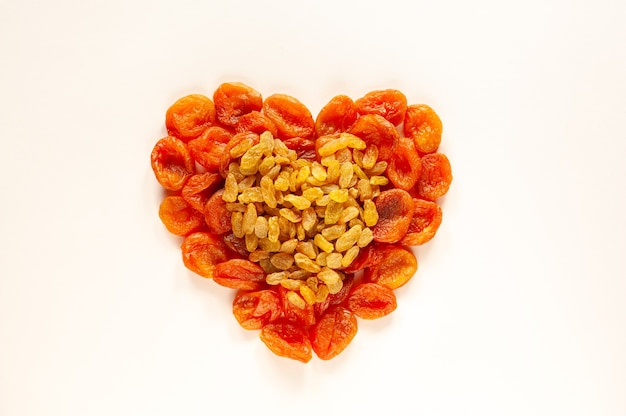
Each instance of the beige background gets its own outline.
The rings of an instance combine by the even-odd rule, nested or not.
[[[626,415],[626,265],[626,197],[624,191],[626,143],[626,4],[618,1],[398,1],[372,2],[312,1],[82,1],[0,1],[0,142],[2,193],[0,208],[0,415],[197,415],[258,412],[261,407],[279,415],[347,414],[492,415],[592,415],[621,416]],[[241,330],[230,313],[232,292],[191,274],[181,264],[178,239],[169,235],[156,217],[161,194],[149,166],[149,152],[164,132],[164,112],[174,100],[188,93],[210,94],[223,81],[244,81],[266,96],[279,91],[297,96],[315,113],[335,94],[343,93],[356,98],[373,89],[399,88],[412,103],[428,103],[444,120],[443,150],[453,163],[454,183],[443,201],[444,221],[435,240],[416,251],[421,266],[411,283],[397,291],[399,307],[390,317],[373,322],[361,322],[354,344],[330,363],[315,359],[305,366],[273,356],[258,339],[258,333]]]

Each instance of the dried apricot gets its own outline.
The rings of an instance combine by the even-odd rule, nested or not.
[[[194,163],[192,159],[186,144],[180,140],[172,136],[168,136],[158,141],[154,147],[151,154],[151,165],[157,180],[166,190],[177,191],[181,189],[187,180],[195,171]]]
[[[359,114],[377,114],[383,117],[394,125],[398,125],[403,122],[407,108],[407,100],[405,95],[401,92],[395,89],[389,89],[385,90],[378,90],[370,92],[355,101],[355,105]]]
[[[273,290],[261,290],[252,292],[239,292],[235,297],[233,304],[233,314],[242,327],[249,330],[258,330],[270,322],[276,321],[280,316],[282,311],[280,299],[277,293]]]
[[[262,107],[262,97],[260,93],[254,89],[240,82],[228,82],[220,85],[214,93],[213,98],[216,113],[218,121],[227,126],[235,126],[243,115],[250,113],[252,111],[260,111]]]
[[[201,276],[207,278],[212,278],[214,273],[215,267],[220,263],[227,261],[232,256],[224,242],[216,235],[206,232],[195,232],[187,236],[181,245],[183,262],[188,269]]]
[[[441,153],[434,153],[423,156],[422,160],[422,169],[420,179],[416,185],[419,196],[424,199],[434,201],[446,194],[450,186],[452,179],[451,167],[447,156]]]
[[[247,249],[245,244],[245,240],[243,238],[239,238],[231,231],[223,235],[222,238],[224,242],[233,252],[238,254],[241,258],[247,258],[250,254]]]
[[[315,132],[317,137],[348,131],[357,118],[357,114],[356,107],[352,99],[344,95],[337,95],[330,100],[320,111],[315,122]]]
[[[385,250],[380,261],[376,264],[369,268],[365,269],[364,277],[371,282],[381,285],[393,290],[406,284],[413,276],[417,270],[417,260],[414,254],[410,251],[403,248],[392,246]]]
[[[401,189],[390,189],[380,193],[375,202],[376,207],[379,217],[377,224],[372,227],[373,236],[375,241],[386,243],[394,243],[400,241],[405,235],[408,229],[413,215],[414,207],[413,199],[409,193]]]
[[[220,167],[221,157],[225,150],[228,143],[233,135],[223,127],[213,126],[205,130],[201,136],[188,142],[188,147],[192,158],[209,172],[218,172]]]
[[[402,245],[415,246],[421,245],[431,240],[435,235],[442,221],[442,210],[436,203],[420,199],[414,198],[414,212],[409,227],[405,236],[401,241]]]
[[[231,219],[230,213],[226,207],[226,203],[222,197],[224,190],[220,189],[213,194],[208,200],[203,210],[206,223],[210,232],[220,235],[228,232],[232,230]]]
[[[396,188],[402,189],[407,191],[414,187],[420,177],[421,171],[421,160],[416,150],[412,139],[404,137],[400,137],[397,141],[393,151],[393,156],[389,162],[386,173],[388,178]]]
[[[356,286],[348,298],[348,309],[352,311],[357,317],[364,319],[376,319],[388,315],[396,309],[397,305],[396,298],[391,289],[374,283],[363,283]]]
[[[204,220],[202,213],[196,210],[192,207],[180,196],[167,196],[162,202],[159,209],[159,216],[169,232],[176,235],[183,236],[200,229],[203,224]]]
[[[417,150],[422,154],[432,153],[436,151],[440,145],[442,133],[442,123],[440,119],[433,109],[426,105],[421,104],[417,105],[412,105],[408,106],[404,119],[404,123],[403,127],[405,136],[413,139]]]
[[[342,352],[350,343],[356,334],[358,329],[357,320],[354,314],[344,307],[336,306],[327,311],[315,325],[311,329],[311,342],[313,350],[320,359],[327,360],[333,358]]]
[[[312,346],[306,329],[297,324],[287,321],[277,321],[266,324],[261,330],[260,337],[263,343],[274,353],[279,356],[297,360],[306,363],[312,358]]]
[[[275,94],[266,98],[263,104],[263,111],[267,117],[273,121],[277,129],[279,138],[284,139],[299,137],[306,139],[313,137],[315,123],[310,112],[307,107],[295,98],[284,94]]]
[[[198,94],[193,94],[181,98],[168,108],[166,115],[166,127],[169,134],[176,137],[185,142],[200,136],[207,128],[215,123],[216,116],[214,103],[208,97]]]
[[[265,272],[258,264],[244,259],[231,259],[217,265],[214,271],[213,280],[217,283],[228,288],[244,290],[256,290],[260,289],[265,278]]]
[[[282,307],[284,316],[286,320],[297,323],[304,326],[309,326],[315,324],[315,315],[313,306],[306,303],[295,304],[290,298],[289,292],[293,291],[281,286],[277,289],[282,302]]]
[[[261,134],[266,131],[270,131],[273,136],[277,136],[277,129],[272,120],[262,113],[257,111],[253,111],[242,116],[237,123],[234,130],[238,133],[252,132],[260,135]]]
[[[205,206],[209,199],[209,198],[222,183],[224,179],[217,173],[206,172],[204,173],[192,175],[187,181],[182,189],[181,194],[185,201],[195,209],[202,213],[204,212]]]
[[[393,149],[396,142],[400,137],[398,132],[394,125],[378,114],[367,114],[358,118],[356,122],[351,126],[348,132],[362,139],[368,146],[375,145],[378,149],[378,159],[382,161],[388,161],[393,155]]]

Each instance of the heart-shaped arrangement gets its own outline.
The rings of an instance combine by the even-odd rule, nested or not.
[[[158,141],[151,154],[151,165],[159,184],[169,191],[160,206],[159,215],[169,232],[184,237],[181,248],[184,265],[195,273],[237,291],[233,303],[233,315],[244,329],[260,331],[260,338],[275,354],[308,363],[313,353],[326,361],[345,350],[357,332],[357,318],[377,319],[396,309],[395,289],[407,283],[417,271],[417,260],[410,248],[432,240],[442,220],[441,208],[434,202],[448,191],[452,178],[449,159],[438,151],[443,127],[437,114],[427,105],[408,105],[405,95],[394,89],[373,91],[355,101],[341,94],[331,99],[314,120],[306,106],[292,96],[275,94],[263,99],[260,93],[243,83],[223,83],[214,93],[213,99],[196,94],[180,98],[165,112],[168,136]]]

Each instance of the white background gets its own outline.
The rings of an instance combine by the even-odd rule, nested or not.
[[[244,414],[262,410],[281,415],[345,414],[488,415],[626,415],[626,198],[624,188],[626,176],[626,4],[622,1],[354,1],[86,1],[0,0],[0,415],[177,415]],[[439,113],[445,126],[441,149],[452,161],[454,182],[443,202],[444,221],[434,241],[416,250],[420,266],[414,280],[397,291],[399,307],[389,318],[361,323],[356,338],[344,353],[327,363],[316,358],[306,365],[274,356],[258,339],[258,333],[242,330],[231,315],[232,292],[185,270],[179,254],[180,239],[169,235],[156,216],[162,195],[150,169],[149,154],[155,142],[164,135],[164,112],[177,98],[193,92],[209,95],[224,81],[243,81],[266,95],[279,92],[295,95],[315,113],[339,92],[356,98],[373,89],[398,88],[414,103],[428,103]]]

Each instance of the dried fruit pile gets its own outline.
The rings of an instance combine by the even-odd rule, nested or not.
[[[333,97],[315,119],[302,103],[289,95],[275,94],[266,98],[249,86],[239,83],[224,83],[214,92],[213,99],[197,94],[180,98],[165,113],[168,136],[158,141],[151,154],[151,164],[157,180],[168,192],[160,206],[159,216],[169,232],[184,237],[181,248],[184,265],[192,271],[223,286],[237,290],[233,304],[233,315],[244,329],[259,330],[261,339],[275,354],[308,363],[314,353],[326,361],[343,351],[357,333],[357,318],[376,319],[395,311],[396,299],[393,290],[407,283],[417,271],[417,260],[410,248],[432,240],[442,220],[441,208],[434,202],[448,191],[452,178],[450,164],[445,154],[437,153],[443,127],[436,113],[427,105],[407,105],[406,97],[398,90],[374,91],[355,101],[344,95]]]

